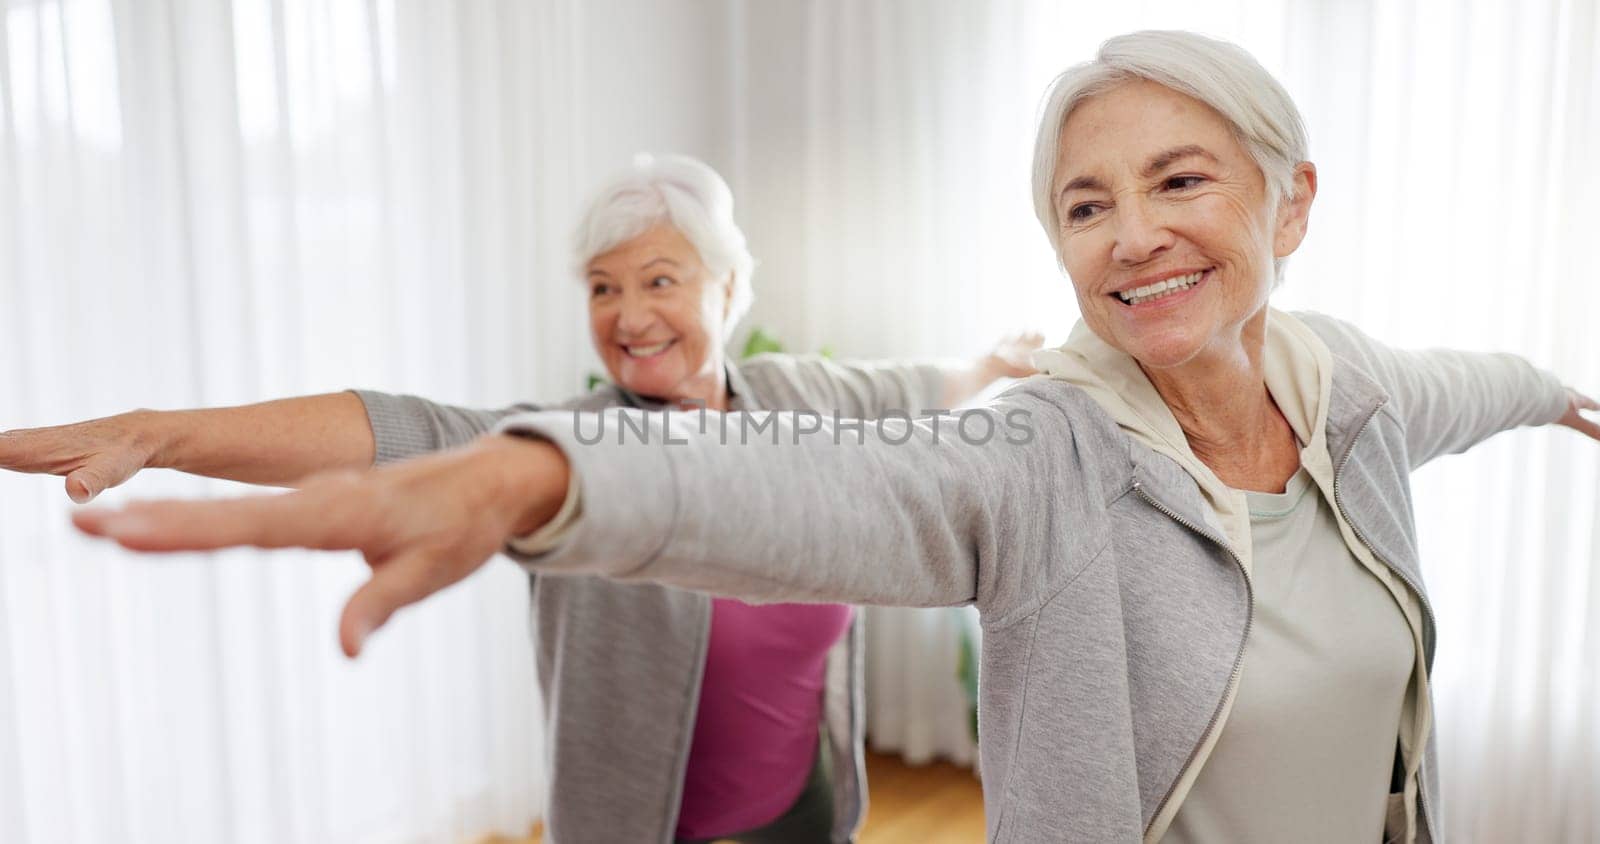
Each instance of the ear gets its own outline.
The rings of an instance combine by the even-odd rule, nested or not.
[[[1294,196],[1279,203],[1274,240],[1274,256],[1281,259],[1295,252],[1306,236],[1310,210],[1317,191],[1317,172],[1314,164],[1302,161],[1294,169],[1292,183]]]

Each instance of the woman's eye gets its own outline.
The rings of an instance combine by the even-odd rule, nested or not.
[[[1168,178],[1165,182],[1165,187],[1171,190],[1183,190],[1197,186],[1205,181],[1205,177],[1194,175],[1184,175]]]
[[[670,286],[675,283],[673,279],[667,276],[658,276],[649,281],[649,286],[658,288]]]
[[[1080,222],[1085,220],[1092,216],[1098,210],[1098,206],[1087,203],[1083,203],[1070,208],[1068,214],[1068,220],[1074,222]]]
[[[610,292],[610,287],[607,283],[597,282],[591,285],[591,297],[599,297],[609,292]]]

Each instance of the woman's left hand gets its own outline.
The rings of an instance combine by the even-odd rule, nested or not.
[[[73,513],[75,526],[87,533],[112,539],[128,549],[149,552],[209,550],[238,546],[361,551],[373,574],[348,600],[339,623],[339,637],[345,654],[355,657],[366,638],[397,610],[463,580],[501,549],[507,537],[528,533],[553,517],[566,497],[569,469],[565,458],[553,445],[505,436],[487,436],[466,447],[359,472],[337,472],[309,478],[299,490],[285,494],[204,501],[141,501],[119,510],[86,508]]]
[[[993,378],[1024,378],[1038,373],[1031,360],[1032,353],[1040,348],[1043,342],[1043,335],[1036,332],[1023,332],[1004,336],[989,353],[985,359],[985,364]]]
[[[1600,402],[1569,387],[1567,389],[1569,401],[1567,411],[1555,424],[1571,428],[1595,440],[1600,440],[1600,424],[1584,417],[1581,411],[1600,411]]]

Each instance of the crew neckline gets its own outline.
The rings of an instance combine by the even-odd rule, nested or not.
[[[1270,520],[1282,518],[1293,512],[1299,505],[1303,497],[1312,488],[1312,479],[1303,465],[1287,482],[1283,493],[1272,493],[1244,490],[1250,516],[1252,520]]]

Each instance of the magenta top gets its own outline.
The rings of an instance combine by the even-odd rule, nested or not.
[[[760,827],[780,817],[798,798],[807,781],[818,752],[827,653],[848,629],[852,615],[851,606],[831,604],[784,604],[750,605],[734,599],[714,598],[708,649],[676,833],[679,838],[715,838]]]

